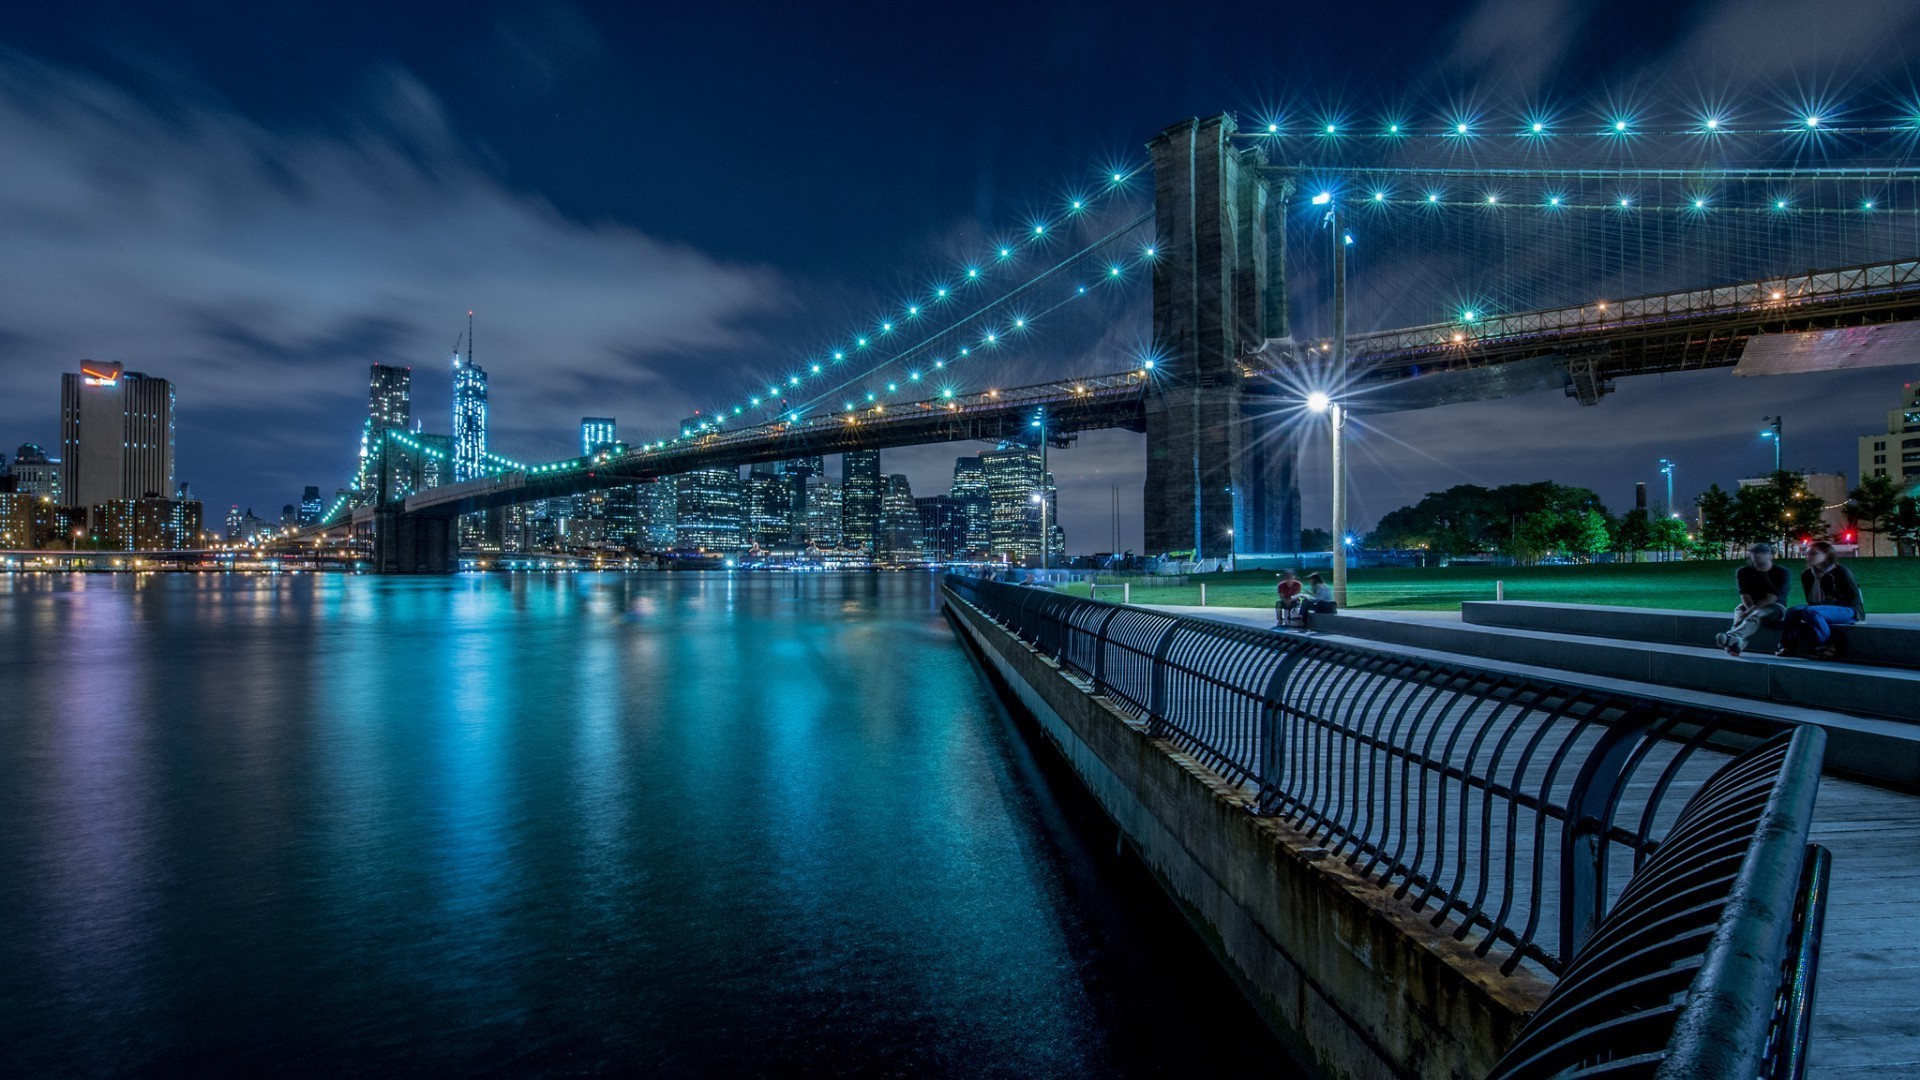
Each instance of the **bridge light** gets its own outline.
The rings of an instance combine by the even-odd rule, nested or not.
[[[1076,211],[1078,211],[1084,208],[1084,203],[1082,200],[1076,199],[1071,201],[1071,208]]]
[[[964,357],[970,355],[970,348],[966,347],[962,347],[959,351],[959,355]]]
[[[1485,201],[1490,205],[1497,204],[1497,194],[1488,194]]]
[[[1718,117],[1710,116],[1704,119],[1703,124],[1704,128],[1709,131],[1718,131],[1721,122]]]
[[[942,287],[936,290],[937,298],[946,298],[948,294],[948,288]]]
[[[944,369],[944,360],[936,360],[933,366],[937,369]]]
[[[946,399],[951,399],[954,395],[954,391],[949,388],[947,389],[943,389],[942,393],[942,397]]]
[[[1439,202],[1440,194],[1436,192],[1429,192],[1426,197],[1426,201],[1431,204]]]
[[[1870,200],[1863,201],[1862,209],[1864,210],[1871,211],[1874,207],[1874,203]]]
[[[1270,134],[1279,132],[1279,125],[1276,123],[1269,123],[1267,130]]]
[[[919,381],[921,376],[919,372],[910,372],[910,381]]]
[[[1042,224],[1037,224],[1033,226],[1033,235],[1038,236],[1043,235],[1046,227]]]
[[[889,382],[886,389],[890,392],[897,392],[897,384],[893,382]]]
[[[1462,321],[1469,323],[1475,322],[1479,314],[1472,309],[1467,309],[1462,312]]]
[[[835,351],[832,358],[836,361],[842,361],[845,359],[845,355],[844,351]]]
[[[1144,370],[1154,370],[1157,362],[1152,359],[1148,359],[1144,361],[1142,366]]]
[[[1788,204],[1787,204],[1786,200],[1777,200],[1774,207],[1778,210],[1785,210]]]
[[[1024,318],[1017,318],[1014,324],[1015,328],[1024,328],[1026,324]]]
[[[910,316],[917,316],[920,312],[920,308],[916,305],[913,305],[908,308]]]
[[[1116,265],[1109,268],[1109,277],[1119,277],[1121,273],[1121,268]]]
[[[890,322],[883,322],[882,327],[882,332],[890,332],[893,328],[893,324]]]
[[[1157,252],[1156,248],[1152,246],[1148,246],[1144,248],[1143,253],[1145,257],[1150,259],[1155,257]]]
[[[822,369],[821,365],[817,363],[811,365],[811,372],[815,374],[821,373]]]
[[[1385,198],[1385,193],[1381,191],[1374,191],[1371,197],[1373,202],[1383,202]]]
[[[1692,204],[1694,209],[1704,209],[1706,203],[1704,199],[1696,198]]]
[[[1087,290],[1085,285],[1080,285],[1076,287],[1079,294],[1084,294]]]
[[[1630,206],[1630,199],[1627,197],[1621,197],[1618,202],[1619,206],[1624,208]]]
[[[1311,412],[1322,413],[1328,411],[1332,403],[1329,395],[1323,392],[1316,391],[1308,395],[1306,402],[1307,407]]]
[[[1455,126],[1455,134],[1463,136],[1469,134],[1469,125],[1465,122],[1458,122]]]
[[[1624,118],[1613,120],[1612,128],[1615,133],[1625,133],[1628,128],[1628,121]]]
[[[1821,123],[1821,118],[1817,115],[1810,115],[1805,118],[1804,123],[1807,128],[1811,129],[1818,128]]]
[[[1111,181],[1116,184],[1122,182],[1124,178],[1122,173],[1116,172],[1111,174]]]
[[[1000,258],[1004,259],[1009,258],[1011,254],[1011,250],[1006,247],[1001,247],[998,252]]]
[[[1400,125],[1394,123],[1388,125],[1388,134],[1396,134],[1396,135],[1400,133]]]
[[[989,344],[997,342],[997,334],[990,332],[985,336],[984,341]]]
[[[1549,199],[1549,206],[1560,206],[1562,201],[1560,196],[1551,196]]]
[[[1311,205],[1327,205],[1333,197],[1329,191],[1322,191],[1311,197]]]
[[[866,394],[866,400],[872,403],[875,399],[875,394],[871,392]]]
[[[1337,126],[1331,122],[1325,125],[1325,134],[1332,135],[1337,133]]]
[[[980,273],[979,269],[975,267],[969,267],[966,272],[969,279],[977,279]]]
[[[1530,126],[1531,132],[1534,134],[1542,134],[1544,131],[1544,124],[1535,120]]]

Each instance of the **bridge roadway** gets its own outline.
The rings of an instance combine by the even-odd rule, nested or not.
[[[1739,365],[1756,343],[1777,341],[1791,348],[1859,355],[1881,348],[1908,360],[1920,342],[1876,338],[1895,324],[1920,319],[1920,260],[1902,260],[1689,290],[1352,336],[1345,391],[1358,411],[1386,412],[1560,388],[1588,405],[1598,401],[1614,377]],[[1035,413],[1044,411],[1050,435],[1105,428],[1144,429],[1144,397],[1162,373],[1143,368],[1121,373],[801,417],[720,431],[616,456],[576,459],[435,488],[406,497],[399,510],[410,517],[439,518],[665,477],[702,469],[911,445],[1006,438],[1027,432]],[[1328,346],[1275,339],[1239,363],[1246,391],[1283,396],[1303,392],[1284,375],[1313,368]],[[1854,327],[1838,340],[1821,340],[1821,332]],[[295,539],[347,523],[337,521],[296,534]],[[364,506],[352,514],[357,523],[372,517]],[[1755,373],[1794,369],[1773,365]]]

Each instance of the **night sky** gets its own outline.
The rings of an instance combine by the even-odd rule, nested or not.
[[[175,380],[179,397],[179,471],[216,518],[234,501],[271,517],[307,483],[332,491],[352,470],[370,361],[413,366],[416,415],[447,431],[450,351],[474,308],[477,360],[491,374],[493,448],[524,461],[574,453],[580,415],[615,415],[629,442],[662,435],[692,410],[732,400],[904,303],[990,243],[1118,166],[1142,163],[1148,138],[1187,116],[1307,109],[1436,111],[1445,103],[1594,102],[1624,92],[1683,111],[1707,98],[1787,111],[1810,96],[1863,112],[1914,98],[1920,75],[1920,7],[1909,0],[1719,0],[1693,4],[1486,0],[1478,4],[694,5],[607,4],[12,4],[0,30],[0,449],[58,442],[58,375],[89,356]],[[1854,472],[1856,436],[1875,430],[1918,365],[1836,375],[1740,380],[1724,371],[1626,381],[1600,407],[1582,409],[1558,393],[1374,418],[1359,430],[1353,477],[1357,525],[1433,488],[1547,479],[1592,486],[1620,510],[1664,455],[1681,462],[1679,497],[1767,467],[1758,418],[1786,414],[1789,465]],[[974,387],[1128,368],[1148,335],[1144,276],[1047,325],[966,377]],[[1121,544],[1139,546],[1143,439],[1105,432],[1053,457],[1070,549],[1109,547],[1112,485],[1122,488]],[[886,452],[922,495],[943,490],[959,445]],[[1306,523],[1326,523],[1317,455],[1308,456]]]

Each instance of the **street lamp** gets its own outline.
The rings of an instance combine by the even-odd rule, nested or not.
[[[1344,608],[1347,602],[1347,545],[1339,541],[1346,536],[1346,467],[1344,447],[1345,408],[1324,392],[1315,392],[1307,398],[1309,410],[1329,413],[1330,421],[1332,484],[1332,531],[1336,541],[1332,546],[1332,585],[1336,604]],[[1328,207],[1327,222],[1331,224],[1334,268],[1333,329],[1333,379],[1344,380],[1347,360],[1347,241],[1342,206],[1329,191],[1312,196],[1312,205]]]
[[[1782,428],[1783,418],[1778,415],[1763,417],[1762,422],[1769,426],[1760,432],[1760,438],[1772,440],[1774,455],[1774,473],[1782,471],[1782,447],[1783,443]]]
[[[1661,466],[1660,471],[1666,478],[1667,495],[1666,506],[1670,516],[1678,519],[1679,515],[1674,509],[1673,498],[1673,476],[1677,464],[1669,459],[1662,458],[1658,461]]]

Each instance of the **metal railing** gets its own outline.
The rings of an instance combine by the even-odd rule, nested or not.
[[[1648,860],[1491,1075],[1500,1080],[1578,1076],[1740,1077],[1795,1080],[1804,1074],[1816,966],[1830,862],[1826,849],[1805,843],[1820,771],[1824,732],[1807,726],[1782,735],[1728,763],[1691,798],[1658,851]]]
[[[958,596],[1091,683],[1091,689],[1137,716],[1150,734],[1167,739],[1251,795],[1255,811],[1288,819],[1363,874],[1431,916],[1484,957],[1500,948],[1503,972],[1529,960],[1556,976],[1599,925],[1615,895],[1661,846],[1659,839],[1681,813],[1677,794],[1697,790],[1726,759],[1723,747],[1757,745],[1785,729],[1781,724],[1355,646],[1104,603],[969,577],[949,576],[946,585]]]

